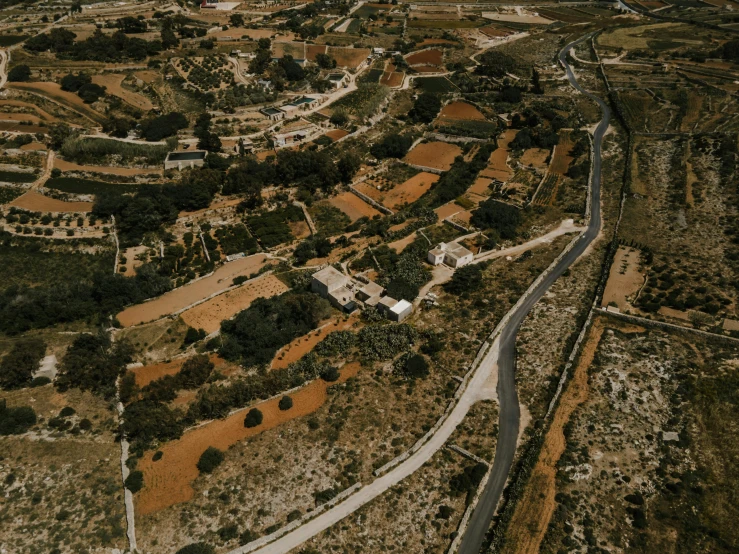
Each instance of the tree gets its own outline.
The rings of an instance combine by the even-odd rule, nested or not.
[[[106,87],[102,86],[93,83],[89,83],[81,86],[77,92],[78,96],[86,103],[92,103],[96,102],[99,98],[105,95]]]
[[[162,47],[165,49],[170,49],[179,47],[179,40],[174,32],[171,28],[165,28],[163,27],[160,34]]]
[[[31,73],[30,69],[28,65],[16,65],[8,72],[7,76],[7,80],[11,82],[24,82],[29,80]]]
[[[379,159],[394,157],[392,158],[402,158],[408,151],[413,142],[412,137],[395,134],[391,134],[384,137],[383,141],[375,144],[370,149],[371,154]]]
[[[261,411],[256,408],[252,408],[247,414],[244,421],[244,426],[247,428],[251,428],[259,426],[263,420],[263,415]]]
[[[116,389],[115,384],[118,377],[124,374],[127,364],[131,362],[133,349],[130,344],[124,341],[119,341],[113,344],[108,336],[102,333],[78,335],[63,357],[56,383],[61,392],[73,387],[83,390],[89,390],[107,399],[114,398]]]
[[[187,389],[194,389],[205,383],[210,376],[214,368],[214,364],[207,355],[196,355],[185,362],[180,371],[176,376],[179,385]]]
[[[243,15],[238,13],[234,14],[231,14],[229,18],[230,25],[233,27],[240,27],[244,26],[245,21]]]
[[[291,409],[293,406],[293,402],[292,398],[286,395],[281,398],[278,404],[278,406],[281,411],[285,411]]]
[[[441,101],[438,95],[430,93],[422,93],[415,102],[409,114],[413,120],[425,123],[430,123],[435,119],[441,108]]]
[[[224,453],[220,450],[214,447],[210,446],[203,453],[200,457],[197,466],[198,470],[202,473],[212,473],[225,459]]]
[[[324,53],[320,53],[316,55],[316,62],[320,68],[325,69],[331,69],[336,67],[337,63],[335,59]]]
[[[344,109],[338,109],[334,110],[329,120],[331,124],[332,124],[338,127],[342,127],[349,122],[349,117]]]
[[[337,162],[337,168],[340,174],[342,182],[346,183],[350,183],[357,172],[360,168],[361,164],[361,160],[358,155],[350,151],[345,151],[341,156]]]
[[[492,77],[502,77],[516,68],[516,63],[514,58],[506,54],[496,50],[488,50],[478,57],[479,64],[475,71],[479,74]]]
[[[536,68],[532,68],[532,77],[531,81],[532,83],[532,87],[531,92],[535,94],[540,95],[544,93],[540,80],[540,76]]]
[[[484,264],[478,264],[474,265],[468,265],[460,268],[455,271],[451,280],[444,285],[444,291],[457,295],[478,290],[482,287],[483,281],[483,276]]]
[[[207,335],[203,329],[196,329],[192,327],[188,327],[183,342],[187,345],[192,344],[201,340]]]
[[[429,375],[429,368],[428,363],[423,355],[419,354],[413,354],[406,359],[404,366],[404,374],[411,379],[424,378]]]
[[[48,131],[50,142],[50,146],[54,149],[60,149],[67,139],[77,135],[78,132],[65,123],[51,124]]]
[[[335,366],[330,366],[321,372],[320,376],[324,381],[329,382],[334,382],[338,380],[340,376],[340,372]]]
[[[46,349],[46,345],[42,339],[29,337],[18,340],[13,346],[10,352],[4,357],[0,363],[0,386],[5,389],[13,389],[22,387],[28,385],[32,380],[32,375],[39,367],[40,360],[44,357]]]
[[[170,113],[143,120],[140,125],[140,137],[148,141],[160,141],[165,138],[175,135],[179,130],[184,129],[188,126],[188,121],[186,116],[179,112],[170,112]]]
[[[6,399],[0,399],[0,436],[5,435],[21,434],[26,432],[29,428],[36,424],[37,419],[34,411],[31,407],[25,406],[10,408],[6,407]]]
[[[502,239],[512,239],[516,237],[517,229],[521,222],[522,218],[520,210],[513,206],[490,199],[479,205],[478,209],[473,212],[470,222],[476,227],[482,229],[493,229],[497,231]]]
[[[209,152],[217,152],[221,151],[222,143],[220,139],[216,133],[207,132],[198,140],[197,147],[202,150],[206,150]]]
[[[140,491],[144,485],[143,474],[140,470],[135,470],[130,472],[124,483],[125,488],[129,490],[134,494]]]

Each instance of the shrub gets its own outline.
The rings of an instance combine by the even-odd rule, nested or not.
[[[516,237],[517,229],[521,222],[522,218],[520,210],[510,205],[506,204],[490,199],[480,204],[479,208],[473,212],[471,219],[471,224],[481,229],[494,229],[504,239],[512,239]]]
[[[92,424],[90,420],[86,418],[85,418],[81,420],[79,424],[79,428],[84,431],[88,431],[92,429]]]
[[[163,457],[163,453],[161,450],[157,450],[152,457],[152,461],[158,461]]]
[[[429,366],[424,356],[419,354],[414,354],[407,358],[404,365],[404,374],[410,378],[414,379],[417,378],[423,378],[429,375]]]
[[[396,134],[392,134],[387,136],[380,142],[373,145],[370,150],[372,155],[379,159],[390,158],[402,158],[408,151],[413,142],[413,138],[410,136],[404,136]]]
[[[329,382],[334,382],[338,380],[340,376],[340,372],[335,366],[330,366],[323,371],[322,371],[320,376],[324,381]]]
[[[199,341],[205,338],[208,334],[202,329],[196,329],[189,326],[184,338],[184,344],[188,345]]]
[[[261,411],[256,408],[251,408],[247,414],[244,421],[244,426],[247,428],[252,428],[258,426],[262,423],[263,419],[263,415]]]
[[[27,431],[31,427],[37,423],[36,415],[32,407],[24,406],[12,408],[7,408],[5,398],[0,401],[0,435],[4,435],[21,434]]]
[[[40,360],[45,356],[46,346],[45,342],[38,338],[22,338],[14,343],[13,347],[7,355],[0,362],[0,386],[5,389],[12,389],[26,386],[32,382],[32,374],[38,369]]]
[[[292,398],[286,395],[280,399],[280,400],[278,404],[279,409],[283,411],[290,410],[293,406],[293,402]]]
[[[60,411],[59,416],[63,418],[71,416],[75,414],[76,412],[72,407],[66,406]]]
[[[473,265],[468,265],[458,269],[454,273],[452,279],[444,285],[444,291],[457,295],[478,290],[482,287],[483,281],[483,275],[485,264],[477,264]]]
[[[126,479],[124,483],[125,487],[133,493],[135,494],[141,490],[144,486],[143,477],[143,473],[139,470],[133,470]]]
[[[7,80],[11,82],[20,82],[29,81],[31,73],[30,69],[28,65],[17,65],[10,70],[7,75]]]
[[[197,466],[198,470],[202,473],[210,473],[214,470],[224,461],[225,457],[224,453],[220,450],[211,446],[206,449],[200,457]]]

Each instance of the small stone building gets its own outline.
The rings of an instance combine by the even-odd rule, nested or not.
[[[453,268],[461,267],[470,263],[474,258],[473,253],[462,245],[454,242],[450,243],[441,243],[434,248],[429,250],[427,259],[429,263],[435,266],[443,263]]]

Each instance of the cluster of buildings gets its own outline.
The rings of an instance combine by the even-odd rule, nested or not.
[[[311,287],[313,292],[327,299],[335,307],[347,313],[351,313],[357,308],[360,301],[366,306],[374,306],[384,313],[389,320],[397,322],[403,321],[412,311],[412,304],[405,300],[397,300],[385,294],[384,288],[374,282],[362,283],[356,281],[329,265],[325,268],[313,274]]]
[[[401,322],[412,313],[413,304],[405,299],[398,300],[387,295],[384,288],[371,280],[365,283],[357,281],[330,265],[312,275],[311,290],[326,299],[336,308],[346,313],[350,313],[357,309],[360,302],[365,306],[377,307],[390,321]],[[474,259],[473,253],[463,246],[455,242],[441,243],[428,252],[428,262],[435,266],[444,264],[454,268],[458,268],[468,264]],[[436,302],[436,296],[429,293],[427,299]]]

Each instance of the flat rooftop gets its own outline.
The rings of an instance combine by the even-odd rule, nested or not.
[[[275,115],[280,113],[284,113],[280,109],[272,107],[267,107],[269,108],[262,108],[261,112],[268,115]]]
[[[170,152],[167,157],[167,161],[182,161],[201,160],[205,159],[206,155],[206,151],[178,151],[176,152]]]

